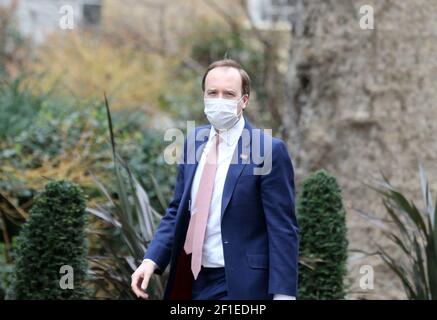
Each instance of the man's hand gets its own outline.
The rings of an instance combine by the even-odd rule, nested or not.
[[[149,295],[145,291],[148,286],[149,280],[154,271],[155,267],[152,261],[145,260],[136,270],[132,275],[131,287],[134,292],[138,298],[148,299]]]

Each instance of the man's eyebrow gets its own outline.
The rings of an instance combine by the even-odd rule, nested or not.
[[[235,93],[237,92],[233,89],[225,89],[224,91],[228,93]]]

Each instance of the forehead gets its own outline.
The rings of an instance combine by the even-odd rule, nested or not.
[[[209,71],[205,79],[205,89],[212,88],[230,88],[234,89],[238,91],[242,88],[242,81],[240,73],[236,68],[230,67],[218,67]]]

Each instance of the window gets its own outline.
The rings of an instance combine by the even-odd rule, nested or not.
[[[83,4],[83,24],[87,26],[92,26],[97,25],[100,23],[101,13],[101,5],[99,4]]]
[[[254,23],[258,28],[269,29],[291,29],[292,22],[296,13],[296,4],[298,0],[248,0],[248,7],[249,13]]]

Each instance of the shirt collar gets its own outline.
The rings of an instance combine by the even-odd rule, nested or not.
[[[241,115],[239,120],[238,121],[234,126],[229,129],[221,130],[219,132],[220,137],[225,141],[228,146],[232,146],[233,145],[237,142],[241,135],[245,125],[245,120],[243,116]],[[216,130],[211,126],[210,134],[209,136],[209,140],[211,140],[214,136],[216,134]]]

